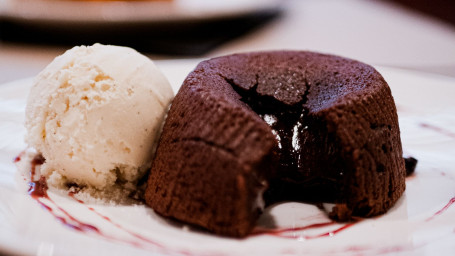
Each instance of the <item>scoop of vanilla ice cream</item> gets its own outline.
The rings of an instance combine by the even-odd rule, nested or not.
[[[40,170],[41,174],[47,178],[102,189],[112,186],[116,183],[133,184],[142,177],[150,166],[154,151],[165,114],[173,97],[173,91],[168,81],[151,60],[130,48],[97,44],[91,46],[74,47],[55,59],[37,76],[31,89],[26,108],[26,117],[25,126],[27,131],[26,142],[44,156],[46,160]]]

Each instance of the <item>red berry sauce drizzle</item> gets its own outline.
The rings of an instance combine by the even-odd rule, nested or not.
[[[38,155],[31,160],[30,167],[31,180],[29,183],[29,187],[28,194],[40,204],[43,208],[47,210],[60,222],[64,225],[74,230],[87,233],[94,233],[100,236],[111,240],[124,242],[137,247],[144,248],[143,243],[136,241],[124,240],[106,234],[94,225],[85,223],[77,219],[64,209],[56,204],[49,196],[47,193],[48,187],[45,177],[41,176],[38,180],[34,180],[37,166],[43,164],[45,160],[42,156]],[[284,238],[297,238],[293,236],[287,235],[287,233],[320,228],[337,224],[334,220],[328,222],[318,223],[300,227],[279,229],[255,230],[252,235],[271,235]],[[145,243],[158,249],[165,250],[164,246],[152,240],[134,232],[113,221],[109,217],[102,214],[92,207],[86,205],[87,209],[91,211],[106,221],[110,223],[119,229],[127,233]],[[332,236],[354,225],[357,221],[344,224],[342,226],[331,231],[311,236],[305,236],[304,239],[309,239]],[[74,192],[70,192],[67,194],[80,204],[85,205],[83,201],[76,198]],[[20,162],[24,153],[20,153],[14,160],[16,162]],[[179,251],[180,254],[191,255],[191,254],[187,252]],[[59,215],[54,209],[56,209],[64,215]],[[51,205],[47,204],[48,201]]]
[[[159,243],[127,229],[121,225],[112,221],[112,219],[100,213],[90,206],[86,206],[89,210],[93,212],[101,218],[123,231],[138,239],[137,241],[123,239],[108,235],[92,224],[84,223],[73,216],[64,209],[56,204],[47,193],[48,187],[45,177],[41,176],[38,180],[34,180],[37,166],[44,164],[44,158],[38,155],[31,160],[30,167],[31,180],[29,184],[28,194],[35,200],[45,209],[51,213],[56,219],[64,225],[72,229],[80,232],[96,234],[108,240],[122,242],[143,249],[152,249],[161,253],[170,253],[190,256],[195,254],[188,251],[182,250],[178,250],[167,248]],[[301,236],[297,235],[289,235],[289,233],[307,230],[312,230],[332,226],[332,225],[341,224],[334,221],[321,222],[299,227],[276,229],[264,229],[256,228],[251,235],[253,236],[262,235],[270,235],[283,238],[296,239],[313,239],[325,237],[330,237],[351,227],[363,219],[358,218],[351,222],[342,224],[341,226],[329,231],[314,235]],[[451,205],[455,203],[455,196],[444,206],[425,221],[429,221],[445,212]],[[393,251],[406,251],[413,248],[397,247],[393,247]],[[81,204],[85,205],[83,201],[75,198],[74,193],[69,192],[68,195]],[[14,160],[15,163],[21,161],[24,153],[22,151]],[[198,255],[222,255],[219,253],[198,253]],[[364,248],[356,248],[359,250],[353,250],[358,252],[366,250]],[[55,209],[59,211],[62,215],[58,214]],[[352,252],[353,247],[349,248]]]
[[[446,211],[447,210],[448,210],[451,205],[455,203],[455,197],[451,198],[447,204],[441,209],[435,213],[430,217],[425,220],[428,221],[429,221],[440,215]]]
[[[431,130],[438,133],[442,135],[444,135],[453,139],[455,139],[455,132],[453,132],[444,128],[434,125],[426,123],[419,123],[420,127]]]
[[[44,158],[39,155],[33,158],[30,164],[30,168],[31,180],[29,184],[28,194],[44,208],[50,212],[56,219],[64,225],[72,229],[80,232],[96,234],[108,240],[126,243],[139,248],[150,248],[150,244],[152,248],[161,252],[168,252],[163,245],[142,236],[126,229],[119,224],[114,222],[109,218],[99,213],[94,208],[86,206],[92,211],[96,214],[120,229],[124,231],[146,243],[145,244],[138,241],[133,241],[125,239],[121,239],[107,234],[95,226],[81,221],[79,220],[64,209],[56,204],[49,196],[47,192],[48,188],[45,177],[41,176],[38,180],[34,180],[37,166],[38,166],[44,163]],[[22,154],[21,154],[13,160],[16,162],[20,161]],[[76,199],[72,193],[68,194],[79,202],[79,203],[84,204],[84,202]],[[54,210],[58,210],[62,215],[60,215]],[[181,254],[189,254],[182,252],[177,252]]]
[[[165,247],[156,242],[145,237],[139,234],[135,233],[130,230],[127,229],[119,224],[115,222],[110,218],[109,217],[102,214],[97,211],[92,207],[86,205],[87,209],[91,211],[106,221],[110,223],[119,229],[142,241],[153,245],[161,248]],[[67,194],[79,203],[85,205],[85,203],[81,200],[80,200],[75,197],[75,193],[70,192]]]
[[[444,128],[434,125],[426,123],[419,123],[420,127],[431,130],[445,136],[455,139],[455,132],[453,132]],[[449,201],[444,207],[435,213],[430,217],[425,220],[429,221],[440,215],[444,212],[454,203],[455,203],[455,197],[454,197],[449,200]],[[442,172],[441,174],[446,177],[446,173]]]
[[[355,221],[343,224],[342,226],[335,229],[331,231],[325,232],[319,234],[307,236],[297,235],[288,235],[288,233],[292,233],[305,230],[314,229],[340,224],[334,221],[331,221],[318,223],[314,223],[309,225],[298,227],[278,229],[270,229],[272,230],[264,229],[260,229],[258,228],[253,231],[252,235],[263,235],[261,234],[271,235],[284,238],[290,238],[305,239],[305,240],[318,238],[325,237],[329,237],[333,236],[342,231],[348,228],[362,220],[360,219],[355,220]]]
[[[92,225],[84,223],[79,221],[62,208],[57,205],[47,194],[48,187],[46,182],[45,177],[41,176],[38,180],[33,181],[35,174],[36,167],[44,163],[44,159],[40,156],[36,156],[31,162],[31,180],[29,184],[28,194],[39,203],[42,207],[46,209],[58,220],[64,225],[76,230],[81,231],[88,231],[92,232],[101,233],[99,229]],[[52,207],[46,204],[43,199],[48,201],[56,206],[58,210],[64,214],[64,216],[60,216],[54,211]]]

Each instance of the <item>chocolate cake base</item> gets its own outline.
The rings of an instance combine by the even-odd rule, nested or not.
[[[269,203],[287,200],[337,203],[331,216],[336,219],[345,219],[352,215],[365,217],[374,216],[385,212],[398,200],[405,188],[405,172],[396,108],[389,87],[380,74],[372,67],[356,61],[340,57],[309,52],[278,51],[240,54],[217,58],[202,62],[197,67],[185,80],[173,103],[166,120],[151,171],[145,196],[147,202],[157,213],[199,226],[221,235],[244,237],[252,230],[263,206],[262,195],[266,188],[265,199]]]

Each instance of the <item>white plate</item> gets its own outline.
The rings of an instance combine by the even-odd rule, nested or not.
[[[48,0],[0,0],[0,17],[17,22],[29,23],[34,26],[42,24],[52,24],[55,26],[63,26],[69,24],[107,24],[130,23],[146,23],[203,21],[215,19],[231,18],[263,11],[267,11],[277,7],[283,1],[275,0],[234,0],[224,1],[202,0],[136,1],[92,1]]]
[[[32,79],[20,80],[0,86],[0,250],[30,255],[163,255],[174,254],[193,255],[298,255],[310,253],[336,255],[359,254],[452,255],[455,251],[455,205],[451,205],[455,200],[455,103],[453,99],[455,92],[455,79],[389,68],[379,68],[391,87],[398,106],[401,126],[403,145],[406,154],[416,157],[419,161],[415,175],[407,178],[407,190],[396,206],[383,216],[365,220],[332,235],[309,239],[305,238],[333,231],[343,226],[338,224],[320,228],[310,228],[303,231],[283,233],[290,238],[265,235],[251,236],[241,240],[222,238],[199,231],[189,230],[178,224],[159,217],[145,206],[105,206],[80,204],[70,197],[49,193],[57,205],[80,221],[97,227],[100,232],[81,232],[62,224],[54,215],[65,217],[63,212],[49,202],[52,212],[44,208],[27,194],[27,184],[23,177],[17,174],[13,160],[26,146],[23,141],[25,131],[22,125],[25,100]],[[314,206],[297,203],[286,203],[267,210],[268,215],[281,227],[297,227],[327,221],[325,215]],[[156,62],[170,79],[175,90],[194,65],[194,61],[160,61]],[[263,218],[260,223],[265,223],[268,218]],[[102,216],[108,217],[111,221],[107,221]]]

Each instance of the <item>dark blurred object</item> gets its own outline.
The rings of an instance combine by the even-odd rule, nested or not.
[[[9,19],[0,19],[0,40],[6,42],[40,44],[63,45],[73,46],[78,45],[90,45],[94,43],[112,44],[132,47],[142,52],[158,54],[189,56],[201,55],[230,40],[241,36],[264,25],[278,16],[283,12],[279,9],[274,9],[241,16],[200,21],[200,20],[177,22],[133,23],[135,24],[122,23],[114,24],[93,23],[89,25],[73,24],[67,24],[63,26],[57,22],[50,22],[43,27],[42,23],[35,25],[29,22],[24,23]]]
[[[418,11],[435,17],[455,25],[455,0],[386,0],[388,1],[397,3],[403,6],[411,8]]]
[[[404,160],[405,162],[406,176],[409,176],[413,174],[417,165],[418,161],[416,158],[410,157],[405,157]]]

